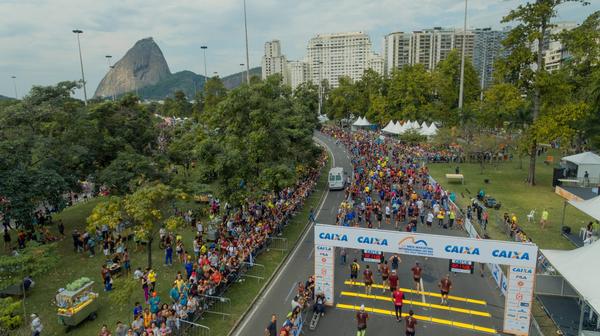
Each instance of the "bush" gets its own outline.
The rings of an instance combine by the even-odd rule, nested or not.
[[[11,298],[6,298],[4,299],[0,299],[0,328],[2,329],[13,330],[21,326],[23,321],[22,316],[18,314],[21,310],[22,301],[16,301]]]

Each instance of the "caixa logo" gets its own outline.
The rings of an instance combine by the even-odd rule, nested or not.
[[[480,255],[480,251],[479,248],[474,247],[476,248],[466,246],[448,245],[445,246],[445,251],[449,253],[463,254],[476,255]]]
[[[375,245],[386,246],[388,245],[387,239],[379,239],[374,237],[364,236],[359,236],[357,239],[358,243],[365,244]]]
[[[493,250],[492,252],[492,256],[499,258],[511,259],[526,260],[530,260],[529,255],[527,252],[522,253],[515,251],[497,250]]]
[[[343,234],[342,235],[333,233],[325,233],[323,232],[319,234],[319,238],[321,239],[328,240],[342,241],[347,242],[348,240],[347,235]]]

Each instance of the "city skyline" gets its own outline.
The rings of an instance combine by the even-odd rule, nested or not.
[[[1,12],[13,14],[6,16],[4,25],[0,29],[0,42],[4,46],[0,57],[0,95],[14,96],[12,76],[16,76],[18,91],[22,97],[33,85],[50,85],[63,80],[79,80],[80,74],[76,37],[70,31],[78,28],[85,32],[80,36],[88,90],[93,91],[108,69],[105,55],[112,55],[116,61],[139,39],[152,36],[160,46],[173,72],[190,70],[200,74],[204,73],[201,45],[208,45],[207,60],[209,70],[224,75],[240,71],[239,64],[244,62],[244,47],[242,1],[229,0],[217,2],[207,1],[200,2],[180,1],[175,4],[152,1],[145,2],[143,7],[132,3],[102,2],[57,0],[53,2],[5,1],[0,6]],[[381,53],[383,36],[396,31],[410,31],[434,27],[461,28],[464,1],[384,1],[373,4],[362,1],[339,1],[324,3],[310,0],[300,3],[292,2],[248,1],[248,31],[250,42],[250,67],[260,66],[264,43],[273,39],[280,39],[287,59],[298,60],[306,54],[307,41],[317,34],[357,31],[363,31],[371,37],[374,52]],[[524,1],[473,1],[469,2],[469,28],[502,28],[501,19],[508,11]],[[590,14],[600,8],[600,3],[584,7],[566,3],[560,7],[557,20],[581,22]],[[83,90],[78,90],[75,97],[83,98]]]

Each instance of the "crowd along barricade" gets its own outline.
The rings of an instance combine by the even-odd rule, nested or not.
[[[219,315],[224,319],[231,316],[231,300],[225,297],[217,296],[206,295],[200,294],[199,296],[201,300],[202,307],[202,311],[208,313]]]
[[[177,336],[210,336],[211,334],[210,328],[206,326],[198,324],[194,322],[188,321],[183,319],[179,319],[179,328],[173,331],[172,330],[172,335]]]
[[[240,272],[240,277],[243,278],[251,278],[256,279],[259,283],[265,279],[265,266],[261,264],[254,263],[248,262],[243,262],[242,265],[242,272]]]

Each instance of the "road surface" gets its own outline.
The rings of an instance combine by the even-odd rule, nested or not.
[[[413,289],[411,268],[418,260],[424,269],[423,284],[425,293],[406,293],[404,312],[413,309],[418,319],[417,335],[491,335],[502,329],[502,321],[504,302],[488,273],[480,277],[478,264],[475,274],[451,274],[453,286],[448,306],[441,306],[437,284],[440,278],[448,273],[449,260],[406,256],[402,256],[399,272],[400,288]],[[335,305],[327,309],[326,314],[319,322],[316,330],[310,331],[306,322],[303,331],[304,335],[356,335],[356,325],[354,309],[363,304],[369,309],[375,309],[369,316],[367,333],[371,335],[396,335],[404,332],[404,323],[398,323],[392,315],[394,308],[389,299],[389,291],[383,294],[381,288],[373,288],[372,294],[377,297],[364,297],[364,287],[348,284],[349,265],[341,266],[338,253],[335,274]],[[296,292],[296,285],[298,281],[304,282],[314,271],[314,233],[312,225],[301,238],[300,242],[285,264],[232,334],[236,336],[255,335],[262,335],[272,315],[277,313],[279,329],[291,307],[291,300]],[[344,191],[331,191],[326,193],[325,197],[317,210],[317,223],[335,224],[335,216],[338,208],[344,197]],[[352,171],[351,162],[345,148],[321,133],[316,133],[317,140],[326,146],[333,156],[333,166],[342,167],[348,172]],[[464,232],[440,229],[435,227],[427,233],[466,236]],[[348,263],[356,257],[359,261],[363,270],[365,263],[360,263],[359,250],[348,250]],[[380,278],[375,270],[375,282],[381,282]],[[382,225],[382,229],[392,229],[391,226]],[[370,268],[376,269],[377,264],[371,263]]]

